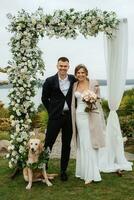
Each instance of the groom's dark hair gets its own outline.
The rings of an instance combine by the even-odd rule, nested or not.
[[[65,62],[67,62],[65,61],[69,62],[69,59],[66,57],[62,57],[58,58],[58,63],[60,61]]]

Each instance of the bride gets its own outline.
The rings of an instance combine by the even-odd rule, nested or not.
[[[96,80],[90,80],[86,77],[88,77],[88,71],[86,67],[84,65],[80,64],[75,69],[75,75],[78,81],[74,83],[73,89],[72,104],[72,116],[73,132],[73,136],[76,141],[77,148],[76,159],[76,169],[75,176],[80,178],[84,180],[86,185],[94,181],[101,181],[101,176],[100,176],[98,156],[99,151],[98,151],[100,148],[105,146],[104,125],[104,120],[102,114],[102,110],[100,102],[100,99],[99,86]]]

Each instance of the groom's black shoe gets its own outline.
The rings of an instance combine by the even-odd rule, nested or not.
[[[60,179],[63,181],[67,181],[68,179],[68,177],[65,171],[62,171],[60,175]]]

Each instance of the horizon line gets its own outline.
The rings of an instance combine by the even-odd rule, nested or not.
[[[105,79],[96,79],[99,83],[100,86],[106,86],[107,84],[107,80]],[[12,86],[12,84],[8,83],[10,84],[0,84],[0,89],[7,88],[11,88]],[[127,79],[125,83],[125,85],[134,85],[134,79]],[[42,83],[43,84],[45,80],[40,80],[40,84],[39,87],[42,87]]]

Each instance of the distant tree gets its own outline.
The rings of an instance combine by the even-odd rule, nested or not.
[[[123,136],[127,136],[130,137],[134,136],[134,88],[125,91],[119,108],[117,111],[119,118],[120,123]],[[104,99],[102,99],[102,105],[104,113],[105,118],[107,119],[109,112],[108,101]]]
[[[126,91],[125,91],[120,105],[119,110],[123,113],[120,113],[118,114],[122,116],[123,114],[124,116],[127,115],[131,115],[134,111],[134,88]]]
[[[123,97],[127,95],[132,96],[130,95],[134,95],[134,88],[127,90],[124,91]]]

